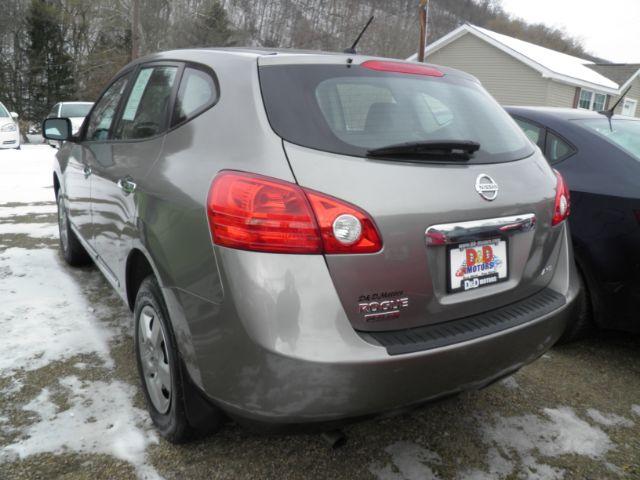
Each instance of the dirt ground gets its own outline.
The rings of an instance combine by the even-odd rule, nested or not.
[[[53,149],[46,146],[26,146],[19,152],[0,151],[0,479],[216,479],[221,478],[344,479],[640,479],[640,337],[616,333],[600,333],[580,342],[554,349],[510,378],[481,391],[467,393],[399,416],[366,421],[346,426],[347,445],[332,451],[317,434],[268,435],[253,433],[230,421],[219,434],[184,446],[173,446],[158,437],[148,419],[138,383],[133,351],[131,314],[94,267],[75,269],[65,266],[58,253],[55,207],[50,178]]]

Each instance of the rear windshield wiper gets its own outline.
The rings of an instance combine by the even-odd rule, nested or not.
[[[472,154],[480,149],[480,144],[474,141],[456,140],[438,140],[434,141],[424,141],[401,143],[368,150],[367,154],[374,157],[393,156],[398,156],[416,158],[434,159],[436,157],[457,160],[468,160]]]

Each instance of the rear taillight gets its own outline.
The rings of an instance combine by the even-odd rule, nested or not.
[[[444,73],[437,69],[426,65],[389,61],[368,60],[362,63],[361,67],[377,71],[418,75],[422,75],[436,77],[443,77]]]
[[[373,222],[367,213],[352,205],[329,196],[310,190],[304,190],[295,184],[263,176],[240,172],[224,171],[215,177],[210,190],[207,205],[209,222],[214,242],[219,245],[233,248],[263,252],[309,254],[332,253],[370,253],[379,251],[383,245]]]
[[[569,189],[561,174],[556,170],[554,170],[557,180],[555,201],[553,218],[552,219],[552,225],[556,225],[567,219],[570,213],[570,194]]]

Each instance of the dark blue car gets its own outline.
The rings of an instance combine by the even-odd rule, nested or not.
[[[523,129],[532,142],[539,146],[552,166],[560,172],[569,186],[571,197],[570,225],[576,260],[586,291],[580,313],[565,334],[565,341],[576,338],[593,324],[602,328],[640,332],[640,119],[614,115],[610,122],[604,114],[585,110],[527,107],[507,107],[506,109]]]

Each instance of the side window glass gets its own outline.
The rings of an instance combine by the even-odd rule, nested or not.
[[[85,140],[92,141],[97,141],[109,139],[109,134],[116,112],[118,105],[127,85],[128,79],[128,75],[122,77],[114,82],[103,95],[97,103],[88,120]]]
[[[547,159],[550,163],[555,163],[559,161],[564,159],[573,153],[573,148],[568,144],[556,135],[551,132],[548,132],[547,135],[546,155]]]
[[[176,78],[178,68],[173,66],[160,66],[141,69],[132,88],[122,113],[121,119],[114,135],[114,139],[142,139],[152,137],[162,132],[165,128],[168,117],[171,100],[171,95]]]
[[[203,71],[193,68],[187,67],[184,71],[177,97],[172,124],[175,125],[183,122],[201,111],[211,105],[216,101],[218,94],[215,82],[211,76]]]
[[[544,150],[544,131],[542,128],[521,119],[514,118],[514,119],[524,132],[531,142],[537,145]]]

